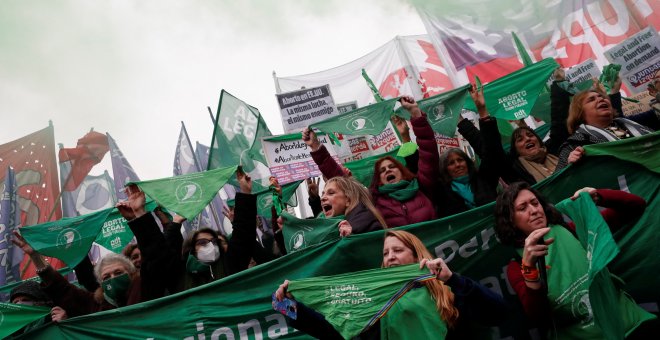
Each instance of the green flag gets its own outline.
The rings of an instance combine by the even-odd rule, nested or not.
[[[20,230],[21,234],[30,245],[36,250],[44,255],[57,258],[63,261],[70,267],[76,266],[86,255],[101,229],[108,216],[114,208],[110,208],[100,211],[84,215],[62,219],[31,226],[22,227]]]
[[[50,309],[46,307],[40,307],[6,303],[0,303],[0,338],[4,338],[19,330],[32,322],[44,317],[49,314]]]
[[[180,215],[190,220],[196,216],[206,207],[219,191],[227,182],[237,170],[237,166],[230,166],[196,173],[153,180],[134,182],[128,184],[135,184],[151,198],[163,207]]]
[[[393,297],[399,298],[413,287],[412,282],[434,279],[425,268],[420,271],[419,264],[374,269],[333,276],[327,276],[291,281],[287,290],[299,301],[319,312],[347,339],[353,338],[373,324],[383,315],[394,302]]]
[[[518,37],[515,32],[510,32],[512,33],[512,37],[516,46],[517,51],[525,67],[532,65],[534,63],[529,55],[526,50],[525,47]]]
[[[338,116],[332,117],[323,121],[312,124],[311,127],[316,128],[329,135],[336,132],[348,135],[378,135],[384,130],[388,123],[395,104],[399,98],[393,98],[374,104],[362,107]]]
[[[455,135],[457,124],[461,116],[462,109],[469,96],[468,93],[469,84],[459,88],[420,100],[418,103],[420,109],[427,114],[427,118],[431,126],[434,131],[445,136],[452,137]],[[410,120],[410,113],[402,107],[396,110],[397,115],[405,119]]]
[[[380,94],[378,90],[366,72],[365,69],[362,69],[362,75],[371,91],[376,101],[376,102],[380,102],[384,101],[384,99]]]
[[[78,318],[32,331],[28,336],[32,338],[55,339],[63,338],[94,339],[110,335],[123,338],[173,338],[204,337],[263,338],[309,339],[306,335],[293,329],[282,314],[272,310],[271,294],[286,279],[293,280],[379,268],[382,261],[383,231],[375,231],[327,242],[310,247],[197,288],[164,298]],[[650,303],[660,299],[660,275],[649,275],[660,268],[660,256],[649,256],[657,253],[657,211],[660,211],[660,182],[657,174],[638,164],[610,156],[591,156],[587,154],[580,162],[535,185],[553,204],[571,196],[576,190],[586,186],[615,189],[623,188],[647,200],[647,209],[634,225],[614,235],[621,253],[608,265],[609,271],[626,281],[626,290],[640,303]],[[469,328],[473,339],[485,339],[514,337],[521,327],[527,328],[517,297],[509,291],[503,269],[516,254],[513,248],[502,246],[495,238],[493,203],[463,213],[438,220],[400,227],[417,235],[435,255],[444,259],[451,269],[484,284],[510,301],[513,310],[501,327],[490,329]],[[594,169],[598,169],[598,175],[594,176]]]
[[[631,139],[626,139],[618,141],[588,145],[584,147],[587,154],[591,156],[606,155],[610,155],[620,159],[629,161],[643,165],[648,169],[656,173],[660,173],[660,131]]]
[[[502,119],[511,120],[517,120],[527,117],[530,113],[539,95],[545,86],[549,77],[558,66],[554,59],[548,58],[529,66],[525,67],[521,69],[489,83],[484,86],[484,94],[487,108],[491,116]],[[466,100],[464,108],[476,112],[476,108],[471,100]]]
[[[253,190],[260,191],[268,187],[268,179],[270,174],[261,144],[261,137],[270,136],[270,132],[258,109],[246,103],[222,89],[216,116],[212,142],[209,151],[208,169],[241,165],[244,171],[250,175],[253,181]],[[240,186],[235,178],[230,178],[229,183],[235,186]]]
[[[282,230],[286,249],[288,253],[301,250],[314,245],[330,240],[337,239],[339,236],[338,224],[345,219],[343,215],[338,217],[328,218],[300,219],[285,212],[281,215],[284,221]]]
[[[371,184],[373,178],[374,170],[375,163],[381,158],[387,156],[395,157],[405,165],[405,159],[397,157],[398,152],[400,148],[398,147],[385,153],[373,156],[368,157],[360,160],[353,161],[345,163],[344,166],[350,170],[354,178],[368,188]]]

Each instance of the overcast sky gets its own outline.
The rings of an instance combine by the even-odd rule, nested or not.
[[[192,142],[210,143],[213,126],[206,107],[216,110],[220,92],[223,88],[261,110],[272,132],[281,134],[282,126],[276,101],[272,70],[282,77],[315,72],[338,66],[358,58],[399,35],[424,34],[425,29],[415,10],[403,1],[395,0],[339,1],[248,0],[240,1],[195,1],[147,0],[133,1],[45,0],[37,1],[3,0],[0,17],[0,145],[45,127],[51,119],[55,128],[55,141],[71,148],[90,129],[111,134],[142,180],[172,176],[172,164],[181,120],[185,123]],[[91,172],[97,174],[111,168],[108,157]]]

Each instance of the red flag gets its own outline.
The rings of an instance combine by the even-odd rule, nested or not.
[[[55,156],[54,129],[52,125],[46,128],[5,144],[0,145],[0,169],[0,181],[4,180],[7,167],[12,166],[16,174],[17,188],[21,210],[21,225],[32,225],[47,222],[51,216],[50,220],[56,220],[62,218],[61,209],[55,207],[56,200],[59,195],[59,189],[57,171],[57,162]],[[35,276],[34,266],[26,267],[29,257],[26,256],[21,265],[21,278],[27,278]],[[51,259],[50,263],[55,268],[60,268],[65,265],[57,259]]]
[[[76,148],[62,148],[59,152],[59,159],[60,163],[71,161],[71,170],[67,179],[63,186],[63,191],[73,191],[78,187],[89,173],[94,165],[100,163],[104,156],[109,150],[107,135],[92,131],[80,139],[79,138]]]

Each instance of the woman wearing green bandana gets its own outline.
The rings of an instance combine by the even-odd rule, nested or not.
[[[383,157],[375,163],[372,183],[370,189],[373,199],[373,203],[383,217],[388,227],[395,227],[437,219],[436,211],[433,202],[436,198],[435,193],[438,186],[439,170],[439,157],[434,133],[425,115],[419,108],[413,97],[405,96],[400,99],[401,104],[411,115],[411,124],[417,140],[419,154],[418,169],[416,176],[399,161],[392,157]],[[312,157],[325,177],[329,178],[345,176],[344,172],[318,140],[312,130],[306,129],[303,133],[303,139],[310,147]]]
[[[606,267],[592,280],[589,270],[597,259],[593,252],[587,252],[576,235],[576,224],[564,222],[562,215],[526,182],[518,182],[510,185],[497,199],[496,214],[496,233],[501,243],[518,247],[520,259],[510,262],[507,271],[508,281],[517,294],[530,321],[548,333],[550,338],[565,339],[599,339],[617,337],[611,329],[602,329],[616,324],[622,334],[628,335],[644,321],[653,317],[637,306],[627,294],[618,287]],[[599,211],[592,204],[591,212],[581,210],[585,222],[581,223],[592,227],[599,223],[608,223],[603,228],[616,230],[638,218],[645,210],[646,202],[638,196],[617,190],[583,188],[571,198],[576,201],[580,192],[588,192],[595,203],[606,209]],[[595,307],[594,299],[605,303],[607,310],[605,320]],[[599,287],[611,286],[611,294],[602,294],[603,289],[593,292],[592,288],[597,281]],[[606,236],[601,233],[595,233],[590,229],[588,233],[602,239]],[[591,244],[590,249],[596,246]]]
[[[495,326],[507,318],[509,308],[501,297],[475,281],[451,271],[443,259],[434,259],[428,250],[417,236],[405,231],[391,229],[386,231],[383,248],[382,268],[390,268],[419,263],[419,269],[425,268],[435,277],[415,285],[391,305],[387,312],[376,315],[363,314],[355,311],[348,322],[343,315],[324,315],[304,305],[306,296],[316,300],[316,305],[328,305],[328,299],[334,299],[333,294],[323,293],[318,295],[316,285],[310,286],[308,294],[304,294],[304,290],[297,290],[300,294],[297,304],[297,318],[288,322],[295,328],[317,338],[326,339],[340,339],[349,334],[357,339],[470,339],[470,331],[468,326],[474,321],[482,326]],[[383,286],[390,284],[387,278],[378,278],[370,280],[370,276],[350,273],[342,276],[356,275],[348,279],[358,285]],[[379,288],[367,290],[365,295],[347,293],[341,296],[365,296],[384,303],[393,297],[388,289],[378,292]],[[275,293],[275,298],[280,301],[287,297],[292,300],[294,296],[287,292],[290,283],[287,279]],[[318,281],[318,287],[326,287],[334,284],[331,277],[324,277]],[[291,287],[292,291],[296,282],[292,282]]]

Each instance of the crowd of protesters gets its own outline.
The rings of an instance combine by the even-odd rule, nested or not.
[[[417,151],[404,159],[388,156],[376,161],[370,188],[366,187],[352,177],[349,171],[335,161],[310,128],[303,131],[303,138],[324,177],[323,191],[319,180],[308,180],[309,202],[317,218],[341,218],[337,233],[342,237],[385,229],[382,264],[384,268],[418,262],[437,278],[410,295],[423,294],[422,304],[399,308],[399,313],[407,313],[410,323],[421,327],[430,333],[462,339],[468,321],[493,326],[500,324],[511,307],[503,298],[477,282],[452,271],[442,259],[434,259],[418,237],[408,232],[391,229],[457,214],[495,201],[496,232],[500,243],[517,248],[520,256],[507,266],[507,276],[529,320],[546,334],[554,334],[559,338],[600,337],[595,326],[581,328],[567,314],[556,295],[561,284],[557,271],[546,271],[546,260],[559,267],[585,260],[587,255],[576,240],[576,225],[568,221],[531,186],[567,166],[582,161],[585,145],[625,139],[652,133],[658,122],[657,111],[637,121],[623,117],[621,110],[620,80],[615,81],[608,95],[598,83],[591,89],[573,94],[569,91],[562,70],[557,70],[551,88],[551,134],[545,141],[531,128],[522,125],[513,131],[508,152],[503,149],[496,119],[488,114],[482,88],[471,87],[469,91],[478,113],[478,128],[468,118],[458,122],[458,131],[465,137],[480,160],[479,165],[461,149],[450,149],[440,154],[429,122],[412,97],[405,96],[400,99],[401,106],[411,114],[410,125],[416,138]],[[51,314],[20,331],[46,323],[152,300],[212,282],[283,255],[282,220],[273,208],[273,246],[264,250],[263,244],[256,243],[258,226],[267,222],[257,216],[257,203],[249,176],[239,171],[236,176],[241,189],[236,195],[234,208],[224,213],[232,221],[233,231],[229,239],[210,228],[199,228],[184,239],[180,231],[184,219],[176,215],[172,218],[160,211],[148,212],[145,208],[145,194],[135,185],[127,186],[128,200],[116,205],[135,236],[136,243],[130,245],[120,254],[108,254],[93,266],[87,258],[75,269],[80,285],[71,284],[15,231],[13,242],[31,258],[42,283],[26,282],[11,292],[11,303],[49,306]],[[614,190],[584,188],[595,203],[603,208],[601,213],[612,231],[623,229],[643,214],[647,202],[632,194]],[[322,338],[341,338],[340,334],[318,312],[304,306],[304,300],[299,305],[299,320],[291,320],[292,326],[310,335]],[[635,304],[622,290],[613,303],[620,306],[628,335],[645,320]],[[359,338],[401,338],[401,330],[385,318]],[[660,75],[658,71],[648,88],[657,103]],[[286,281],[275,291],[278,299],[291,298]],[[393,121],[403,136],[409,134],[408,125],[399,117]],[[570,280],[578,280],[584,268],[577,266]]]

